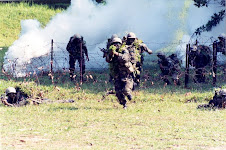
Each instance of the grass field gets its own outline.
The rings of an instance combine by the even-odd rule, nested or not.
[[[198,104],[208,103],[214,94],[210,79],[207,84],[189,84],[190,89],[185,89],[183,85],[176,87],[172,85],[164,87],[158,76],[159,71],[157,65],[145,67],[146,72],[143,75],[141,88],[133,93],[134,99],[128,102],[128,109],[124,110],[118,103],[115,95],[110,95],[101,101],[103,94],[113,86],[108,81],[107,72],[90,72],[95,80],[91,79],[82,85],[70,82],[68,76],[62,76],[54,86],[47,76],[39,77],[37,83],[37,78],[13,79],[9,80],[0,72],[0,93],[4,93],[5,89],[10,86],[20,86],[25,88],[32,92],[35,97],[42,93],[47,98],[54,100],[63,99],[73,99],[76,103],[66,104],[60,104],[56,103],[50,104],[33,105],[25,107],[15,108],[6,107],[0,104],[0,109],[1,119],[0,123],[1,127],[0,149],[26,149],[24,150],[36,149],[116,149],[183,149],[187,150],[226,149],[226,111],[217,109],[197,109]],[[57,13],[63,11],[62,9],[50,9],[49,7],[36,5],[30,6],[23,3],[21,4],[0,4],[0,13],[3,14],[0,19],[1,30],[0,37],[0,47],[5,47],[0,52],[0,61],[2,65],[4,54],[13,41],[17,39],[20,31],[20,19],[37,19],[45,26],[49,19]],[[217,86],[226,87],[226,83],[224,75],[220,75]]]

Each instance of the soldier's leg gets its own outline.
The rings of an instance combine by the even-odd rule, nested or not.
[[[69,55],[69,72],[71,80],[74,80],[74,76],[75,64],[75,58],[71,55]]]
[[[125,95],[123,93],[122,89],[123,83],[118,79],[116,79],[114,83],[115,85],[115,89],[116,95],[120,104],[124,106],[122,107],[126,107],[126,102]]]
[[[124,85],[123,92],[128,98],[130,100],[132,100],[132,93],[133,85],[134,85],[132,77],[130,78],[126,78],[123,84]]]
[[[202,69],[201,68],[197,68],[196,70],[196,74],[195,77],[197,82],[200,83],[202,82]]]

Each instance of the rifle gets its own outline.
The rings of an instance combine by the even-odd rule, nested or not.
[[[108,50],[104,48],[100,48],[99,46],[100,51],[103,52],[103,58],[107,57],[108,53]]]

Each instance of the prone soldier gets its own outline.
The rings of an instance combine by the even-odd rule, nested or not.
[[[88,52],[85,41],[84,42],[83,37],[78,34],[76,34],[70,38],[69,43],[68,43],[66,48],[69,53],[69,63],[70,79],[73,81],[75,77],[74,76],[75,67],[76,59],[79,63],[80,70],[81,68],[82,70],[82,79],[85,72],[85,64],[84,53],[86,56],[87,61],[89,61]]]
[[[226,89],[220,89],[219,91],[215,90],[215,95],[214,95],[212,100],[210,100],[208,104],[200,105],[197,107],[198,109],[203,108],[224,108],[225,110],[226,106]]]

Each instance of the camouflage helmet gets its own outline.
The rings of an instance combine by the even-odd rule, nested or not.
[[[122,44],[122,40],[120,38],[116,37],[117,38],[113,38],[111,43],[113,44],[114,43],[118,43]]]
[[[127,35],[128,40],[129,38],[133,39],[131,38],[135,39],[136,37],[135,33],[131,32],[130,31]]]
[[[113,34],[111,37],[111,40],[115,39],[113,38],[118,38],[118,35],[117,34]]]
[[[5,91],[6,95],[7,95],[11,93],[16,93],[16,89],[13,87],[9,87],[6,89],[6,93]]]
[[[222,33],[217,37],[220,38],[226,39],[226,34]]]
[[[226,96],[226,89],[222,89],[219,91],[219,95],[224,96]]]

